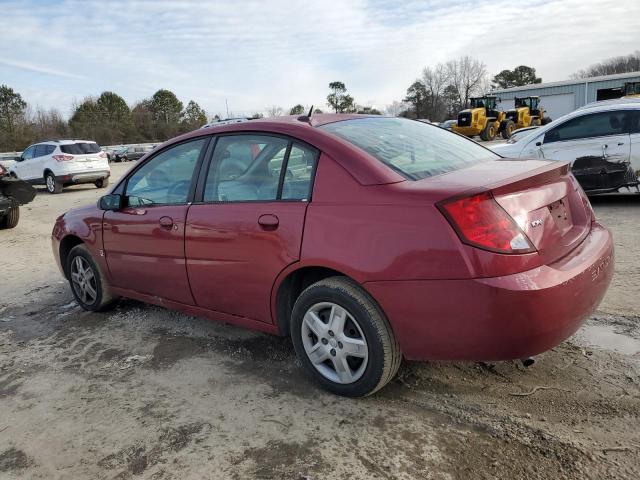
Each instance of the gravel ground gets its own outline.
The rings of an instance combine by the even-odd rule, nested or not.
[[[91,314],[79,310],[52,260],[49,236],[54,217],[71,207],[95,201],[103,191],[80,185],[53,197],[42,190],[33,203],[23,208],[20,226],[0,233],[4,265],[0,297],[0,478],[119,478],[183,479],[188,478],[267,478],[290,479],[354,478],[459,479],[476,478],[615,479],[640,477],[640,272],[637,259],[640,254],[640,195],[613,195],[592,200],[598,216],[614,232],[616,247],[616,275],[602,306],[573,338],[539,357],[533,367],[525,368],[519,363],[405,363],[395,381],[371,399],[349,400],[324,393],[302,375],[289,341],[187,316],[132,301],[122,301],[111,313]],[[117,164],[112,167],[117,179],[128,166]]]

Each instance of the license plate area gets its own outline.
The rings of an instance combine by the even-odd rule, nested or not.
[[[551,204],[547,207],[553,220],[561,235],[563,235],[573,227],[573,223],[570,209],[566,197]]]

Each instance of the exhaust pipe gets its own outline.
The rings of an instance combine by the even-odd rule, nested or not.
[[[526,368],[531,366],[535,363],[535,359],[531,357],[529,357],[527,358],[521,359],[521,361],[522,365]]]

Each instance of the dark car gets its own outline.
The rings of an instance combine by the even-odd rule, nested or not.
[[[119,162],[132,161],[137,161],[145,155],[152,150],[152,147],[145,147],[138,146],[134,147],[125,147],[118,150],[114,150],[114,161]]]
[[[550,349],[574,333],[602,299],[613,275],[613,244],[610,232],[596,221],[590,203],[565,163],[545,160],[506,160],[472,141],[432,125],[401,118],[353,115],[317,115],[258,120],[198,130],[165,143],[132,169],[99,204],[72,210],[58,218],[53,229],[53,253],[78,302],[85,310],[99,311],[121,296],[273,334],[290,335],[303,367],[324,387],[340,395],[361,396],[377,391],[395,376],[402,358],[413,360],[497,360],[525,358]]]
[[[9,175],[8,171],[0,164],[0,229],[5,229],[14,228],[18,223],[20,214],[19,207],[30,202],[35,198],[36,190],[28,183]]]

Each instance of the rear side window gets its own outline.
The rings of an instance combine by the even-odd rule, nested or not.
[[[357,146],[402,175],[407,179],[416,180],[457,170],[482,162],[499,159],[498,155],[472,141],[440,128],[420,122],[401,118],[389,118],[381,117],[346,120],[322,125],[320,129],[336,135]]]
[[[629,112],[617,110],[617,111],[604,112],[582,115],[569,120],[558,126],[546,133],[544,139],[545,143],[572,140],[595,137],[614,135],[627,133],[626,125]]]
[[[73,155],[79,155],[99,153],[100,151],[99,146],[94,142],[78,142],[78,143],[62,145],[60,147],[61,151],[66,154]]]
[[[37,145],[36,145],[34,157],[41,157],[47,155],[49,152],[50,154],[49,149],[48,150],[49,145],[41,144]]]

